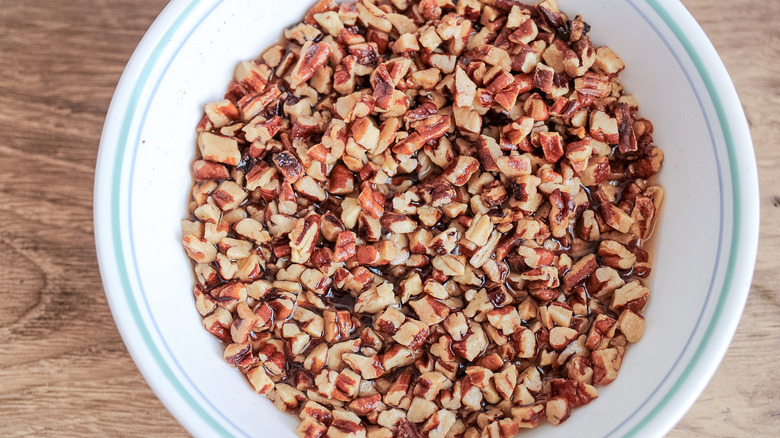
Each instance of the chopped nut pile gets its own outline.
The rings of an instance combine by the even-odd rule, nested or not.
[[[608,47],[595,47],[588,37],[589,26],[580,16],[570,19],[550,0],[529,7],[514,0],[362,0],[341,2],[319,0],[300,23],[285,30],[282,42],[267,49],[258,59],[239,63],[223,100],[208,104],[196,132],[200,158],[193,163],[191,218],[183,222],[183,244],[196,269],[195,303],[205,328],[225,344],[224,359],[245,374],[255,391],[270,398],[280,410],[299,414],[299,437],[510,437],[545,420],[556,425],[568,420],[571,410],[597,398],[596,387],[615,380],[628,345],[642,338],[651,263],[643,245],[653,232],[664,190],[646,181],[660,170],[664,155],[653,143],[653,123],[638,116],[638,103],[617,81],[625,63]]]

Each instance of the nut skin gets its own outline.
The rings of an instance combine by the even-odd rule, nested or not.
[[[298,159],[288,152],[280,152],[273,157],[273,162],[277,169],[286,179],[289,183],[295,183],[303,175],[303,169]]]

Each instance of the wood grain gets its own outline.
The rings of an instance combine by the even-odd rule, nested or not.
[[[99,279],[93,239],[92,212],[93,172],[103,120],[115,86],[137,42],[165,4],[164,0],[41,0],[34,2],[0,0],[0,245],[0,347],[0,433],[4,436],[187,436],[183,430],[153,394],[131,360],[114,325]],[[780,151],[775,144],[780,136],[780,60],[780,2],[685,0],[685,4],[709,35],[732,76],[750,122],[759,168],[762,216],[761,239],[753,286],[739,329],[722,364],[702,396],[669,436],[771,436],[780,434],[780,383],[775,370],[780,358],[780,240]]]

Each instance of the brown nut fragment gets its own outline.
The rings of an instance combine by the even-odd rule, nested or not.
[[[634,163],[629,164],[628,171],[634,176],[640,178],[649,178],[660,171],[664,158],[663,152],[657,147],[653,146],[648,152]]]
[[[466,184],[474,173],[479,169],[479,161],[475,158],[461,155],[457,157],[453,163],[444,171],[443,176],[446,180],[456,187],[460,187]]]
[[[544,418],[545,410],[545,404],[536,404],[511,408],[513,418],[518,424],[520,428],[533,428],[538,426]]]
[[[332,170],[328,182],[327,191],[336,195],[346,195],[351,193],[355,190],[354,179],[353,175],[346,166],[337,163]]]
[[[311,215],[304,219],[298,219],[293,229],[289,234],[291,251],[291,260],[295,263],[304,263],[308,261],[312,254],[317,241],[320,235],[320,217],[317,215]]]
[[[515,356],[519,358],[531,358],[536,354],[537,348],[537,341],[534,332],[525,328],[514,333],[512,337],[512,342],[515,352]]]
[[[461,312],[451,314],[443,323],[445,329],[451,336],[453,340],[458,341],[462,340],[467,333],[469,329],[465,315]]]
[[[294,88],[311,78],[316,70],[323,66],[326,63],[331,52],[330,45],[324,42],[314,43],[307,41],[301,49],[298,62],[292,71],[290,86]]]
[[[576,285],[588,279],[590,275],[598,269],[598,264],[595,255],[589,254],[577,261],[567,273],[563,276],[563,288],[567,291],[572,289]]]
[[[203,264],[214,261],[217,255],[217,248],[211,243],[194,235],[188,235],[183,237],[183,243],[188,256],[197,263]]]
[[[579,331],[566,327],[553,327],[549,333],[549,340],[550,346],[554,348],[557,351],[563,351],[568,345],[579,337]]]
[[[383,194],[377,191],[373,190],[369,187],[365,187],[361,192],[358,198],[359,199],[362,210],[374,218],[377,219],[381,218],[384,212],[385,198]]]
[[[307,175],[303,175],[294,185],[296,192],[301,195],[313,201],[324,202],[327,198],[327,193],[315,179]],[[287,184],[286,180],[284,184]]]
[[[204,293],[200,287],[196,286],[194,290],[194,294],[196,302],[196,307],[201,316],[206,316],[213,312],[216,308],[216,300],[208,294]]]
[[[362,265],[369,265],[376,266],[380,265],[385,264],[380,262],[381,256],[378,250],[375,246],[371,245],[365,245],[356,247],[356,262]]]
[[[358,398],[349,403],[347,407],[349,410],[361,416],[372,417],[378,417],[379,413],[387,409],[387,406],[383,403],[381,394],[373,394],[371,395]],[[372,436],[370,431],[368,437]]]
[[[553,79],[555,72],[553,68],[548,66],[540,62],[536,64],[536,68],[534,74],[534,86],[539,89],[548,94],[552,93],[553,83]]]
[[[571,412],[571,408],[567,400],[562,397],[553,397],[546,402],[545,411],[548,421],[554,425],[558,425],[566,421],[570,416]]]
[[[253,368],[246,373],[247,378],[250,382],[252,386],[258,394],[266,394],[274,389],[274,383],[268,375],[265,370],[262,366]]]
[[[348,231],[343,231],[338,234],[335,245],[334,254],[334,261],[339,262],[345,261],[356,254],[356,238],[355,233]]]
[[[295,433],[300,438],[320,438],[325,437],[329,427],[312,417],[307,417],[302,419],[300,423],[296,428]]]
[[[619,150],[622,153],[636,152],[638,149],[637,139],[634,130],[634,120],[630,110],[628,104],[624,103],[618,103],[618,107],[616,111],[616,119],[618,126],[619,138],[618,142]]]
[[[417,227],[417,223],[405,214],[393,213],[384,213],[380,221],[383,227],[392,232],[398,234],[406,234],[414,232]]]
[[[484,430],[488,437],[493,438],[511,438],[516,436],[520,427],[518,423],[511,419],[507,418],[503,418],[489,424]]]
[[[587,285],[590,293],[600,300],[604,300],[610,296],[614,290],[624,285],[625,281],[620,277],[619,273],[610,267],[600,267],[589,277]]]
[[[323,339],[327,342],[332,343],[339,340],[348,339],[353,328],[351,314],[347,311],[336,311],[328,309],[323,313],[324,325],[324,334]]]
[[[607,225],[622,233],[628,233],[633,224],[634,220],[623,210],[615,205],[610,203],[602,203],[599,210],[604,221]]]
[[[494,181],[483,186],[483,190],[480,197],[485,207],[492,208],[500,205],[507,199],[508,195],[506,188],[498,181]]]
[[[620,242],[612,240],[603,240],[599,246],[598,253],[603,263],[610,267],[617,269],[626,270],[632,268],[636,262],[636,255],[631,252],[623,245]]]
[[[492,310],[487,313],[487,318],[491,325],[503,332],[504,335],[510,335],[522,327],[522,320],[519,315],[516,308],[510,306],[507,306]]]
[[[605,348],[614,335],[616,327],[616,320],[608,316],[602,314],[597,316],[591,326],[589,334],[586,340],[586,348],[593,350]]]
[[[432,414],[420,429],[420,433],[431,438],[445,438],[453,428],[457,420],[456,414],[450,410],[440,409]]]
[[[270,186],[274,182],[278,184],[278,180],[276,179],[278,172],[276,168],[264,162],[255,165],[245,177],[245,185],[247,190],[254,190],[258,188]]]
[[[217,305],[226,309],[232,312],[235,309],[239,302],[245,301],[247,296],[247,289],[245,284],[237,281],[231,281],[215,288],[211,291],[211,295],[217,299]]]
[[[249,366],[254,360],[252,356],[252,352],[251,345],[247,342],[242,343],[232,343],[227,346],[223,354],[225,361],[230,365],[235,367]]]
[[[398,330],[404,322],[406,317],[401,312],[394,308],[389,308],[377,318],[374,323],[374,327],[378,332],[393,336]]]
[[[448,378],[438,371],[424,372],[418,377],[412,393],[413,396],[422,398],[426,400],[435,400],[442,390],[448,389],[452,386],[452,382]]]
[[[197,160],[192,164],[193,175],[197,181],[212,180],[221,180],[229,178],[229,174],[226,167],[224,165],[204,160]]]
[[[231,338],[229,330],[233,319],[230,311],[221,307],[217,307],[212,314],[204,318],[202,322],[205,329],[221,341],[226,343],[231,341]]]
[[[617,328],[625,335],[627,342],[638,342],[641,338],[643,334],[645,326],[645,321],[643,317],[629,308],[626,308],[621,314],[617,322]]]
[[[366,434],[365,428],[362,424],[360,418],[355,413],[340,409],[337,409],[332,412],[333,418],[330,426],[327,431],[326,436],[330,438],[364,438]]]
[[[238,147],[238,143],[236,139],[229,137],[217,135],[209,132],[202,132],[198,134],[197,143],[202,157],[206,160],[212,161],[234,166],[240,162],[241,156]]]
[[[418,350],[425,341],[429,333],[429,330],[427,325],[419,321],[412,320],[410,319],[398,328],[393,337],[396,342],[409,348],[414,351]]]
[[[236,208],[246,199],[248,195],[241,186],[240,186],[233,181],[223,181],[212,194],[212,198],[218,207],[224,211],[232,210]]]
[[[546,104],[538,93],[534,93],[527,99],[523,105],[524,114],[536,121],[546,121],[549,117],[549,110]]]
[[[574,380],[566,379],[554,379],[550,381],[551,392],[554,397],[560,397],[566,400],[571,408],[575,408],[586,405],[599,396],[594,387],[588,384]]]
[[[645,194],[639,195],[635,198],[634,206],[631,213],[631,217],[634,222],[630,230],[632,234],[641,239],[646,240],[650,238],[654,230],[659,207],[663,201],[664,193],[664,189],[658,186],[654,186],[645,191]]]
[[[289,385],[285,384],[277,384],[275,394],[274,404],[281,412],[289,412],[297,410],[300,404],[305,398],[304,394],[300,391]]]
[[[303,175],[303,168],[297,158],[285,151],[277,154],[273,157],[273,162],[277,169],[286,179],[291,184],[296,182]]]
[[[272,86],[269,86],[262,92],[249,93],[242,97],[238,102],[238,106],[244,121],[251,121],[254,126],[256,124],[261,121],[255,117],[281,95],[281,91],[277,84]],[[273,126],[274,125],[272,129],[278,129],[272,121]],[[259,119],[265,119],[262,115]]]
[[[393,290],[393,285],[390,283],[383,283],[376,287],[373,287],[360,294],[357,299],[355,305],[355,311],[361,313],[377,313],[385,309],[396,302]]]
[[[599,240],[600,236],[600,232],[595,214],[593,210],[585,210],[580,217],[576,225],[576,234],[580,239],[591,242]]]
[[[263,64],[256,61],[245,61],[238,64],[234,72],[233,79],[248,91],[251,92],[257,92],[261,91],[265,88],[271,73],[270,69],[266,68]]]
[[[452,349],[455,354],[469,361],[473,360],[484,351],[488,344],[488,341],[484,331],[479,323],[471,322],[469,325],[469,330],[463,337],[462,341],[453,342]]]
[[[607,348],[605,349],[593,351],[591,358],[593,370],[593,379],[594,385],[606,385],[612,382],[617,376],[622,363],[622,356],[617,348]]]
[[[423,323],[429,326],[439,323],[449,316],[450,310],[446,305],[429,295],[425,295],[423,298],[409,302],[410,307],[413,309]]]
[[[438,208],[451,204],[455,199],[457,192],[451,184],[443,178],[438,177],[427,179],[420,184],[421,195],[423,199],[428,205],[431,214],[437,214],[435,222],[440,218],[440,212]],[[418,215],[422,221],[426,211],[422,207],[418,207]]]
[[[468,107],[472,106],[476,93],[477,86],[469,77],[465,71],[458,66],[455,73],[455,105],[462,107]]]
[[[596,97],[605,97],[611,92],[611,85],[608,77],[591,71],[588,71],[581,77],[574,79],[574,87],[577,92],[581,94]]]
[[[529,159],[527,156],[513,155],[508,156],[500,156],[495,160],[495,164],[500,172],[508,178],[517,177],[530,174],[531,170],[531,164]]]
[[[452,119],[448,116],[435,115],[424,120],[421,124],[417,126],[416,131],[405,139],[398,143],[391,149],[398,154],[410,155],[420,149],[426,143],[432,140],[436,140],[444,135],[450,127]]]
[[[607,113],[598,110],[591,113],[590,118],[590,126],[589,133],[593,139],[607,143],[611,145],[618,144],[620,138],[619,133],[618,122],[614,117],[610,117]]]
[[[414,352],[410,349],[401,345],[395,344],[386,350],[384,354],[382,355],[381,366],[387,373],[394,369],[407,366],[414,363]]]
[[[237,305],[236,312],[236,316],[233,320],[230,331],[234,343],[242,343],[247,341],[252,330],[259,319],[259,318],[249,307],[245,302],[241,302]]]
[[[521,146],[527,138],[528,134],[530,134],[534,125],[534,120],[529,117],[523,117],[503,127],[501,133],[502,144],[510,144],[514,146]]]
[[[623,62],[609,47],[603,46],[596,49],[596,57],[594,66],[604,74],[613,75],[619,72],[625,68],[625,64]]]
[[[324,12],[316,13],[311,16],[316,23],[330,34],[331,36],[338,37],[343,25],[336,10],[328,10]],[[333,9],[336,9],[335,3],[329,1],[327,2],[332,4]]]

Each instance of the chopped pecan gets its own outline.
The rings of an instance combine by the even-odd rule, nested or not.
[[[627,270],[633,267],[636,262],[636,255],[627,249],[624,245],[617,241],[611,240],[602,240],[599,246],[598,253],[604,264],[613,268],[618,269]]]
[[[455,186],[458,187],[465,185],[471,177],[479,168],[479,161],[475,158],[461,155],[457,157],[453,163],[444,171],[443,175],[445,179]]]
[[[218,135],[208,132],[202,132],[198,134],[197,143],[202,157],[207,160],[234,166],[238,164],[241,159],[241,155],[238,149],[238,143],[236,139]]]
[[[196,262],[195,306],[207,330],[225,344],[224,357],[281,410],[300,412],[299,437],[510,437],[543,421],[562,424],[574,410],[597,397],[595,387],[615,380],[627,346],[643,336],[649,291],[642,281],[653,267],[644,245],[655,227],[665,192],[645,180],[660,171],[664,155],[654,144],[654,124],[639,116],[639,101],[624,92],[618,76],[626,66],[610,48],[593,46],[583,17],[568,18],[552,0],[530,7],[513,0],[361,0],[340,2],[318,0],[301,22],[286,29],[281,42],[237,66],[224,99],[207,104],[196,128],[199,155],[192,165],[194,179],[188,219],[182,222],[182,241],[188,256]]]
[[[327,62],[331,52],[330,45],[324,42],[314,43],[308,40],[301,49],[298,62],[291,73],[291,78],[290,87],[294,88],[311,78],[316,70],[323,66]]]
[[[303,169],[299,160],[294,156],[288,152],[284,151],[274,155],[273,162],[277,169],[286,179],[289,183],[295,183],[303,175]]]
[[[369,187],[365,187],[361,192],[358,199],[359,199],[362,210],[367,213],[372,217],[376,219],[381,218],[384,213],[385,198],[383,194],[377,191],[373,190]]]
[[[425,295],[423,298],[409,302],[410,307],[414,310],[422,322],[429,326],[440,323],[442,321],[449,315],[450,311],[446,305],[429,295]]]
[[[622,356],[617,348],[607,348],[605,349],[597,350],[592,352],[593,381],[595,385],[605,385],[611,383],[615,379],[622,364]]]

